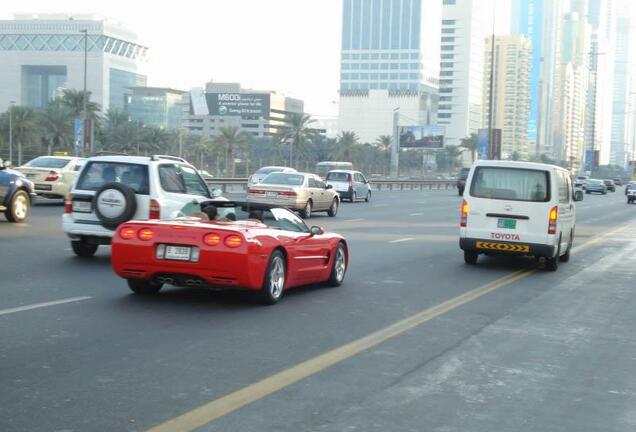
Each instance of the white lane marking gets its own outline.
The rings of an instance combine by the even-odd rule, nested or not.
[[[388,242],[391,243],[399,243],[406,242],[414,240],[414,238],[409,237],[407,238],[403,238],[390,241]]]
[[[423,213],[413,213],[409,214],[409,216],[422,216],[425,214]]]
[[[347,219],[343,221],[345,222],[358,222],[366,220],[363,218],[357,218],[355,219]]]
[[[41,308],[63,304],[77,302],[93,298],[90,296],[83,296],[81,297],[76,297],[70,298],[54,301],[46,302],[23,306],[0,310],[0,315],[4,315]]]

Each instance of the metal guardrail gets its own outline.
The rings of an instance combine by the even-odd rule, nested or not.
[[[456,189],[456,180],[375,180],[368,181],[374,191],[401,191],[424,190],[443,190]],[[247,178],[212,178],[205,181],[210,186],[220,190],[224,193],[243,193],[247,192]]]

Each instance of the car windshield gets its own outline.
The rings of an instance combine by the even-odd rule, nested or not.
[[[285,173],[271,173],[260,183],[265,184],[288,185],[295,186],[301,186],[304,182],[304,175]]]
[[[510,168],[498,167],[477,167],[472,182],[471,191],[471,195],[475,197],[495,199],[536,202],[545,202],[550,200],[549,175],[548,171],[529,169]]]
[[[39,157],[32,160],[24,165],[28,167],[39,168],[51,168],[60,169],[66,167],[70,163],[71,159],[60,158],[52,157]]]
[[[115,162],[89,161],[80,176],[76,188],[80,190],[89,190],[94,191],[107,183],[115,182],[124,184],[132,189],[138,194],[149,194],[148,169],[148,165]]]
[[[265,175],[276,172],[280,172],[283,171],[283,168],[279,167],[263,167],[265,168],[261,168],[255,172],[257,173],[255,174],[263,174]]]
[[[337,181],[349,181],[351,177],[351,174],[344,172],[329,172],[326,177],[326,180]]]

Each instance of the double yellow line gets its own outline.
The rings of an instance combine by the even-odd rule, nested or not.
[[[311,376],[423,324],[523,278],[537,271],[536,267],[517,271],[481,287],[472,290],[396,322],[380,330],[298,364],[220,398],[209,402],[181,415],[149,429],[147,432],[181,432],[192,431],[228,414]],[[600,242],[609,237],[629,228],[631,224],[600,235],[573,249],[575,253]]]

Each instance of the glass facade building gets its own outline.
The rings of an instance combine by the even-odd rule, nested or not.
[[[131,87],[146,86],[147,82],[146,76],[123,70],[111,68],[109,72],[109,83],[110,87],[109,106],[111,110],[124,111],[126,107],[126,102],[132,93]]]
[[[62,88],[66,87],[67,74],[67,70],[66,66],[36,66],[26,65],[22,67],[22,90],[27,106],[37,110],[44,108],[51,99],[58,95]]]
[[[341,74],[340,79],[340,87],[342,91],[379,89],[396,90],[420,90],[424,77],[420,53],[422,34],[422,0],[344,0],[343,5]]]
[[[127,98],[126,110],[130,115],[131,121],[165,129],[175,129],[179,127],[182,114],[182,96],[186,92],[178,90],[166,88],[142,87],[136,87],[128,90],[132,93]]]

